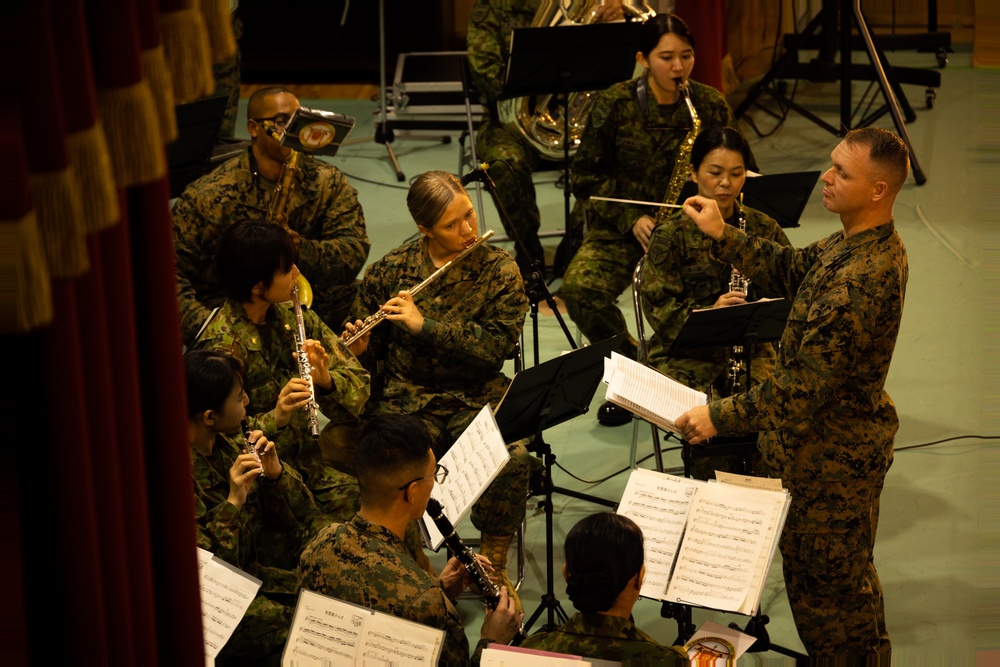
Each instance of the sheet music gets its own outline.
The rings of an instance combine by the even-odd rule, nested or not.
[[[753,585],[764,560],[768,562],[776,516],[782,514],[779,505],[785,505],[786,493],[736,487],[713,482],[699,488],[692,501],[682,545],[677,555],[676,564],[666,595],[667,600],[727,611],[742,612],[747,604],[754,605],[757,597]]]
[[[201,601],[203,620],[203,630],[206,658],[214,660],[233,633],[260,589],[262,582],[216,557],[210,552],[198,547],[198,557]]]
[[[456,526],[509,460],[509,454],[491,409],[488,403],[439,462],[450,471],[443,484],[437,484],[431,495],[441,503],[445,515]],[[432,550],[437,550],[443,542],[443,537],[426,511],[421,520],[426,543]]]
[[[282,657],[282,667],[302,667],[356,664],[432,665],[437,663],[444,640],[444,631],[405,620],[303,589],[300,594]]]
[[[696,490],[708,484],[704,482],[639,468],[631,473],[616,513],[629,517],[642,529],[644,539],[646,572],[640,595],[656,599],[664,598],[677,552],[684,530],[692,497]]]
[[[611,370],[606,393],[606,399],[638,414],[645,419],[679,434],[674,422],[679,416],[694,407],[707,404],[707,395],[683,385],[653,369],[617,353],[611,354]]]
[[[480,663],[481,667],[584,667],[592,665],[620,665],[609,661],[585,659],[579,656],[511,646],[494,643],[483,650]]]

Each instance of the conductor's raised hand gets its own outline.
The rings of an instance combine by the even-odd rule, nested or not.
[[[517,634],[523,620],[524,614],[517,612],[514,602],[508,595],[506,586],[501,586],[500,591],[499,601],[495,609],[487,610],[481,630],[481,638],[489,639],[502,644],[509,644]]]
[[[717,202],[713,199],[696,195],[685,200],[683,204],[683,210],[686,215],[693,220],[700,231],[716,240],[721,239],[725,226],[725,222],[719,210]]]
[[[399,323],[404,326],[410,334],[415,335],[421,331],[424,323],[424,318],[414,302],[411,293],[407,290],[403,290],[398,293],[398,296],[391,299],[382,306],[382,310],[386,313],[386,319]]]
[[[676,419],[675,425],[681,433],[683,439],[692,444],[699,444],[719,433],[711,420],[708,406],[698,406],[686,412]]]
[[[367,349],[371,334],[371,329],[347,347],[355,357],[360,357]],[[364,324],[362,320],[358,319],[353,323],[349,322],[345,322],[345,330],[340,339],[345,342],[355,335],[358,331],[362,329]]]

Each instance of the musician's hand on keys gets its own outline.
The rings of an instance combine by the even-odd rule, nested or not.
[[[645,214],[637,220],[633,226],[632,233],[642,246],[644,253],[648,250],[651,235],[655,227],[655,219]]]
[[[347,347],[355,357],[360,357],[367,349],[372,331],[370,330]],[[345,323],[345,331],[341,336],[341,340],[345,341],[354,336],[356,332],[363,327],[363,320],[357,319],[354,323],[348,322]]]
[[[397,297],[392,298],[381,307],[386,314],[386,319],[401,323],[412,335],[418,334],[422,328],[425,320],[413,301],[413,297],[408,290],[401,290]]]
[[[304,378],[291,378],[280,391],[273,413],[276,426],[281,429],[289,423],[291,414],[294,410],[303,408],[308,405],[310,394],[308,383]]]
[[[693,220],[701,232],[716,240],[721,239],[725,227],[725,223],[719,210],[717,202],[713,199],[700,196],[694,196],[685,200],[683,204],[684,213]]]
[[[302,239],[302,236],[297,232],[289,227],[285,227],[286,230],[296,250],[299,250]]]
[[[604,22],[611,22],[624,19],[624,13],[622,7],[621,0],[607,0],[607,2],[596,7],[594,11],[593,23]]]
[[[439,577],[441,585],[449,599],[453,601],[473,583],[472,578],[467,569],[456,557],[451,557],[447,562]]]
[[[309,339],[304,342],[303,348],[305,349],[311,368],[311,373],[314,385],[328,391],[332,388],[333,384],[329,367],[330,363],[330,356],[319,341]]]
[[[708,406],[697,406],[681,415],[675,422],[675,426],[680,430],[683,439],[692,444],[698,444],[718,434],[718,432],[711,420]]]
[[[720,296],[712,307],[717,308],[732,306],[746,303],[746,298],[744,294],[738,291],[729,291]]]
[[[226,501],[237,508],[241,508],[245,502],[252,482],[261,474],[262,469],[257,460],[257,456],[252,453],[246,453],[238,455],[229,471],[230,490]]]
[[[504,644],[509,644],[517,634],[523,620],[524,613],[517,612],[514,602],[508,595],[506,586],[501,586],[500,591],[500,598],[496,608],[492,610],[487,609],[480,636]]]
[[[276,447],[274,442],[267,439],[261,431],[253,431],[249,439],[256,452],[260,459],[263,470],[263,475],[270,480],[276,480],[280,475],[282,471],[282,465],[279,460]]]

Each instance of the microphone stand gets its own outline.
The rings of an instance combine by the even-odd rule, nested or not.
[[[541,259],[533,258],[530,268],[530,273],[525,283],[525,291],[530,303],[530,310],[532,322],[534,365],[539,365],[538,306],[539,302],[544,299],[556,318],[571,348],[575,350],[577,346],[573,337],[561,314],[544,278],[544,265]],[[517,229],[513,224],[497,192],[495,184],[488,172],[488,168],[476,168],[481,171],[483,183],[493,199],[499,213],[503,219],[506,228],[510,230],[516,245],[518,252],[525,256],[532,256],[527,251]]]

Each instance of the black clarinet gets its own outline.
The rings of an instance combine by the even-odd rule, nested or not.
[[[444,537],[444,541],[448,549],[468,571],[488,608],[495,609],[500,601],[500,589],[490,578],[488,573],[471,548],[466,545],[457,534],[450,520],[444,515],[442,506],[435,498],[429,498],[427,506],[427,511],[438,529]],[[527,637],[522,624],[511,645],[518,645]]]

